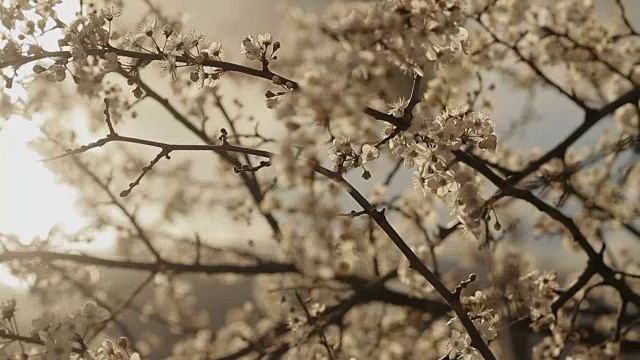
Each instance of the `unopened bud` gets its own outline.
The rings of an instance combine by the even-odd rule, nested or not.
[[[46,71],[47,69],[40,65],[36,64],[33,68],[34,73],[39,74],[40,74]]]
[[[142,89],[138,86],[133,91],[133,95],[138,99],[142,98],[143,94],[143,93]]]
[[[163,32],[166,37],[168,37],[173,33],[173,29],[172,25],[168,24],[167,24],[163,26]]]
[[[127,338],[125,337],[119,337],[117,340],[117,342],[118,346],[123,347],[121,348],[127,349],[129,345],[129,342]]]

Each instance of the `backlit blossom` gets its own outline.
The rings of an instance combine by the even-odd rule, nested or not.
[[[139,33],[147,36],[150,37],[152,36],[156,26],[156,21],[157,21],[155,17],[151,17],[140,23],[139,28]]]
[[[405,100],[404,98],[401,98],[388,104],[390,108],[387,113],[395,117],[402,117],[404,114],[404,109],[408,106],[409,100]]]
[[[177,80],[177,70],[176,57],[173,55],[167,55],[163,61],[161,65],[162,72],[161,73],[163,76],[170,75],[172,80],[175,81]]]
[[[253,60],[262,58],[262,45],[251,36],[249,35],[242,40],[241,47],[241,54],[245,55],[248,60]]]
[[[108,21],[112,21],[114,18],[119,17],[122,13],[122,8],[119,7],[113,4],[111,4],[104,6],[100,11],[101,15]]]
[[[262,33],[264,34],[259,34],[257,38],[258,43],[262,46],[267,46],[273,43],[272,35],[269,33]]]
[[[368,144],[364,144],[362,147],[361,154],[362,162],[363,164],[369,162],[378,158],[379,156],[379,152],[377,148],[373,146]]]
[[[469,336],[465,333],[465,334],[459,332],[455,330],[452,330],[451,335],[447,340],[446,347],[447,351],[449,355],[448,358],[450,359],[454,359],[458,358],[458,355],[462,353],[466,348],[470,346],[470,340]]]
[[[209,57],[213,59],[220,60],[222,55],[222,44],[221,42],[213,41],[205,51],[205,52]]]

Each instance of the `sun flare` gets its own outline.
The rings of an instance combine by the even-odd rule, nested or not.
[[[12,118],[4,124],[0,136],[0,173],[3,174],[0,178],[0,232],[14,234],[20,237],[22,242],[27,243],[34,237],[44,237],[54,225],[59,224],[69,231],[79,230],[84,222],[81,215],[77,211],[74,206],[76,194],[72,189],[56,182],[55,176],[39,160],[39,156],[28,147],[27,143],[39,135],[37,124],[24,119]]]
[[[25,119],[17,116],[13,116],[8,119],[1,119],[0,140],[0,234],[16,235],[22,244],[30,244],[36,237],[45,238],[54,226],[60,227],[63,231],[73,233],[87,225],[87,220],[75,206],[78,195],[74,188],[58,183],[55,176],[40,160],[40,156],[27,145],[30,141],[41,136],[38,119]],[[111,242],[109,234],[96,234],[96,241],[88,245],[54,244],[57,246],[98,250],[104,250],[110,247]],[[60,20],[68,22],[72,20],[78,10],[78,1],[63,1],[55,7]],[[0,285],[21,289],[25,284],[12,275],[4,265],[0,264]],[[60,30],[53,30],[39,38],[40,45],[45,49],[54,48],[61,35]],[[25,100],[27,94],[17,81],[13,88],[3,90],[12,101]]]

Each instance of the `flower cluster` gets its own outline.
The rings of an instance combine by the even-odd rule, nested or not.
[[[526,289],[528,289],[529,296],[527,298],[532,320],[544,322],[546,317],[550,317],[553,318],[553,315],[551,306],[557,297],[558,284],[556,280],[556,272],[545,272],[533,271],[521,279],[521,282]]]
[[[474,295],[462,298],[461,302],[465,308],[469,313],[475,327],[479,332],[483,340],[488,343],[496,339],[497,335],[497,326],[499,318],[492,310],[485,307],[487,303],[487,296],[481,291],[476,291]],[[468,334],[463,331],[456,330],[452,330],[449,338],[447,341],[447,350],[449,355],[449,359],[454,359],[461,358],[467,360],[478,360],[483,358],[475,348],[471,346],[471,340]],[[459,319],[455,316],[447,324],[459,329],[460,327]]]
[[[480,148],[492,152],[496,149],[496,136],[493,129],[493,123],[489,117],[481,113],[469,112],[466,105],[451,110],[445,109],[436,118],[424,117],[415,119],[410,128],[405,132],[389,140],[389,147],[392,152],[404,159],[404,166],[408,168],[414,167],[416,163],[425,167],[420,172],[425,183],[435,172],[446,172],[453,157],[450,150],[458,150],[465,146],[476,145]],[[393,127],[387,127],[384,134],[389,136],[393,131]],[[430,187],[432,192],[437,193],[437,187]]]
[[[97,48],[109,44],[109,33],[105,26],[107,22],[103,15],[94,14],[84,17],[77,18],[66,30],[65,35],[59,42],[60,47],[70,46],[74,64],[84,65],[88,56],[87,50]]]
[[[34,349],[33,358],[45,360],[68,360],[73,353],[78,351],[78,344],[84,346],[84,337],[92,326],[102,324],[110,315],[108,311],[92,302],[87,302],[80,309],[66,314],[59,314],[47,311],[33,321],[31,333],[36,334],[44,349]],[[20,335],[15,317],[16,309],[16,299],[11,299],[1,302],[0,307],[3,316],[0,322],[4,333],[9,333],[13,335]],[[85,360],[129,359],[129,357],[94,357],[90,351],[86,356]],[[10,358],[7,354],[6,357],[1,359]],[[5,355],[9,349],[5,349]]]
[[[0,6],[0,22],[6,30],[23,30],[24,35],[36,35],[36,29],[43,32],[52,19],[56,17],[55,5],[59,4],[59,0],[43,0],[34,2],[19,0],[3,2]],[[1,55],[0,61],[3,61]]]
[[[404,70],[421,74],[423,64],[434,64],[438,68],[450,62],[464,53],[469,53],[469,32],[463,27],[466,21],[462,8],[462,1],[441,1],[419,0],[417,1],[390,1],[380,2],[373,6],[367,4],[356,2],[345,13],[344,9],[335,12],[327,21],[328,30],[335,36],[346,40],[354,47],[363,50],[371,50],[383,54],[394,64]]]
[[[369,179],[371,175],[369,171],[363,165],[379,158],[380,152],[376,146],[369,144],[363,144],[359,155],[352,147],[351,139],[347,136],[337,136],[333,141],[329,149],[329,159],[335,171],[345,172],[353,168],[361,167],[364,169],[363,178]]]
[[[335,170],[345,171],[345,167],[344,162],[351,161],[355,163],[358,159],[358,157],[352,147],[351,140],[349,137],[343,137],[341,136],[334,139],[331,146],[329,150],[329,158]],[[356,164],[347,167],[347,169],[353,167],[358,166]]]
[[[469,112],[466,105],[451,110],[445,109],[437,117],[424,117],[418,111],[410,128],[389,140],[388,146],[392,153],[402,158],[405,167],[413,168],[417,163],[418,167],[414,174],[414,185],[426,195],[430,193],[449,200],[456,214],[476,237],[482,238],[484,231],[484,219],[487,214],[485,207],[485,201],[480,195],[480,187],[473,170],[458,163],[452,151],[475,145],[489,152],[494,152],[496,148],[496,137],[491,119],[483,113]],[[385,136],[393,136],[394,127],[386,127]],[[397,112],[404,108],[399,106],[389,111]]]
[[[100,345],[97,350],[87,352],[86,360],[140,360],[141,358],[140,354],[134,350],[129,341],[126,337],[120,337],[114,342],[108,339],[104,340]]]
[[[262,34],[259,34],[257,39],[255,39],[250,35],[244,38],[244,39],[240,45],[241,54],[247,57],[248,60],[259,60],[263,66],[267,66],[273,60],[277,59],[276,52],[280,47],[280,42],[278,41],[274,42],[270,33],[266,33]],[[271,52],[269,55],[269,48],[271,48]]]

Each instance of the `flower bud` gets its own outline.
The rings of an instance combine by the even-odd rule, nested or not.
[[[167,24],[163,26],[163,32],[165,36],[165,37],[169,37],[173,32],[173,26],[171,24]]]
[[[125,337],[119,337],[117,340],[117,342],[118,346],[123,347],[121,348],[127,349],[129,345],[129,342],[127,338]]]
[[[143,95],[143,93],[142,89],[138,86],[133,90],[133,94],[137,99],[141,99]]]
[[[40,74],[46,71],[47,69],[40,65],[36,64],[33,68],[34,73],[39,74]]]

